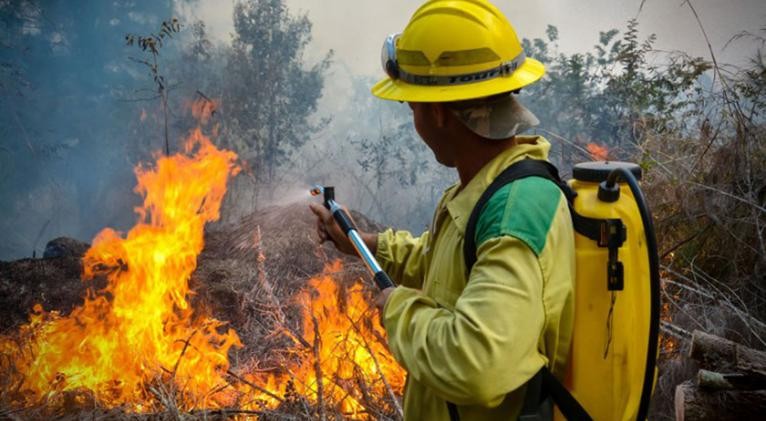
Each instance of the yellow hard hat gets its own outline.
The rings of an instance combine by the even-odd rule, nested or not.
[[[415,102],[446,102],[486,97],[505,92],[515,91],[538,80],[545,72],[544,64],[526,56],[513,28],[503,14],[487,0],[429,0],[415,12],[403,33],[390,35],[383,44],[382,63],[388,77],[377,83],[372,89],[373,94],[381,99]]]

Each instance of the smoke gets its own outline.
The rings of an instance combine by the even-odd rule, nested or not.
[[[561,32],[560,49],[566,53],[586,52],[598,41],[599,31],[623,27],[630,18],[639,18],[643,37],[653,33],[658,37],[657,49],[669,51],[683,51],[694,56],[709,57],[708,48],[692,13],[683,4],[656,0],[592,0],[573,2],[569,0],[530,1],[494,0],[494,4],[508,17],[515,27],[520,37],[531,38],[544,37],[547,25],[557,26]],[[307,13],[313,24],[314,41],[311,50],[320,53],[331,49],[336,52],[336,61],[341,62],[356,75],[380,76],[379,50],[387,34],[402,31],[413,12],[424,0],[392,0],[360,3],[352,0],[287,0],[286,4],[295,12]],[[716,0],[697,0],[692,3],[699,13],[718,59],[725,63],[742,64],[747,60],[746,54],[739,48],[724,48],[731,37],[743,31],[757,32],[763,25],[766,9],[762,0],[734,0],[727,2]],[[230,17],[233,4],[213,1],[199,1],[192,12],[210,25],[213,34],[220,40],[227,41],[232,30]]]
[[[141,124],[140,114],[143,109],[153,119],[158,102],[142,98],[152,97],[151,80],[128,56],[141,58],[140,52],[125,48],[125,34],[129,32],[145,33],[157,29],[153,22],[173,14],[169,3],[148,0],[73,7],[66,2],[29,1],[0,3],[0,41],[4,46],[0,55],[3,65],[0,71],[0,99],[4,111],[0,117],[0,176],[0,230],[3,234],[0,243],[0,259],[40,256],[48,240],[60,236],[68,236],[90,241],[95,233],[108,225],[122,230],[134,223],[133,207],[141,200],[131,191],[135,182],[132,168],[136,163],[150,157],[137,153],[140,144],[161,144],[161,135]]]
[[[124,46],[124,35],[157,32],[159,22],[176,14],[186,26],[202,19],[217,49],[232,45],[234,1],[118,1],[72,7],[67,1],[0,1],[0,42],[6,47],[0,51],[0,90],[4,113],[0,117],[0,245],[0,261],[41,254],[47,240],[64,235],[88,241],[106,225],[124,230],[134,222],[133,208],[141,199],[131,191],[134,184],[133,168],[163,146],[161,112],[153,80],[139,60],[147,58],[139,49]],[[331,66],[325,73],[323,94],[311,119],[321,129],[307,134],[308,141],[279,172],[273,184],[264,192],[262,180],[240,176],[226,205],[233,209],[230,220],[265,205],[286,203],[303,198],[302,187],[318,183],[337,185],[339,201],[383,222],[420,231],[430,222],[430,213],[443,188],[455,180],[455,174],[438,166],[416,136],[407,107],[374,99],[368,89],[381,75],[379,53],[384,36],[401,30],[421,0],[392,0],[380,2],[285,0],[292,14],[305,13],[311,22],[313,39],[302,56],[307,68],[321,61],[330,50],[334,51]],[[693,55],[708,56],[707,46],[689,7],[653,0],[592,0],[581,2],[555,0],[547,2],[496,1],[524,38],[543,37],[549,23],[560,28],[559,50],[565,53],[588,51],[598,40],[598,30],[623,27],[628,18],[638,17],[642,34],[658,33],[657,49],[685,51]],[[766,14],[762,0],[740,0],[725,3],[712,0],[694,1],[719,62],[744,62],[751,48],[722,48],[731,36],[743,30],[757,32]],[[184,122],[179,102],[195,95],[196,81],[182,78],[167,86],[172,99],[171,144],[184,136],[189,127]],[[178,58],[189,37],[188,32],[167,41],[160,55],[161,64]],[[368,148],[373,146],[418,164],[405,169],[396,159],[377,167]]]

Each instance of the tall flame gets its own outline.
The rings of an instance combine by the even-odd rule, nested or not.
[[[159,157],[155,168],[136,167],[138,182],[135,191],[144,197],[143,206],[136,208],[139,221],[124,237],[109,227],[98,234],[83,260],[84,281],[105,274],[108,285],[102,290],[89,292],[83,304],[64,317],[55,312],[45,312],[37,306],[29,324],[21,329],[27,340],[25,351],[14,360],[15,367],[24,377],[23,387],[38,399],[56,392],[84,389],[90,390],[98,402],[107,406],[126,405],[140,412],[147,397],[148,386],[159,379],[171,380],[194,401],[206,401],[209,392],[224,383],[223,377],[229,365],[227,354],[231,346],[242,346],[238,337],[232,329],[223,332],[223,322],[193,312],[188,301],[190,276],[196,267],[198,254],[202,251],[205,223],[217,220],[228,179],[240,170],[235,164],[236,153],[218,150],[198,128],[189,137],[182,153],[167,157]],[[0,345],[4,353],[16,347],[5,338]],[[214,402],[207,402],[207,406],[219,406]]]

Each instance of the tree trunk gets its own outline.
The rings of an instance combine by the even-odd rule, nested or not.
[[[730,390],[713,392],[698,388],[691,380],[677,386],[675,393],[675,409],[676,421],[692,420],[697,421],[737,421],[761,419],[766,412],[766,391],[762,390],[756,391],[746,391]]]
[[[699,362],[703,368],[720,372],[740,372],[751,373],[766,377],[766,352],[760,351],[737,344],[729,340],[699,331],[694,330],[690,350],[690,357]]]

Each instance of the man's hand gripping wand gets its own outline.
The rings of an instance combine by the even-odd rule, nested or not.
[[[310,190],[312,196],[324,195],[324,206],[332,213],[333,217],[343,232],[348,236],[357,252],[371,273],[376,284],[381,290],[395,286],[391,279],[383,270],[360,236],[357,228],[348,214],[334,199],[334,187],[317,185]]]

